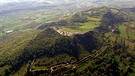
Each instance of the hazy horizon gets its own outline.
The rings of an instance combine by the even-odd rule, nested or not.
[[[18,2],[25,1],[29,1],[27,0],[9,0],[11,1],[7,0],[0,0],[0,3],[4,3],[11,2]],[[36,0],[28,0],[31,1],[38,1]],[[37,0],[40,1],[45,1],[43,0]]]
[[[54,2],[58,0],[9,0],[11,1],[7,0],[0,0],[0,3],[4,3],[15,2],[23,2],[27,1],[25,2],[31,1],[40,2],[49,1],[53,1]],[[62,1],[68,2],[70,0],[64,0]]]
[[[24,2],[27,1],[25,2],[32,1],[39,2],[50,1],[55,2],[59,0],[0,0],[0,3],[4,3],[17,2]],[[116,1],[135,1],[135,0],[113,0]],[[66,2],[73,1],[71,0],[60,0],[60,1],[61,3],[61,1],[64,2],[62,1]],[[87,0],[90,1],[99,1],[97,0]],[[81,1],[79,0],[73,0],[76,1]],[[101,1],[103,0],[98,0]],[[109,0],[105,0],[107,1]]]

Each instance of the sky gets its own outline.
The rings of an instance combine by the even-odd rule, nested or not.
[[[65,1],[63,2],[69,2],[69,0],[0,0],[0,4],[3,4],[11,2],[22,2],[27,1],[25,2],[30,1],[43,2],[48,2],[52,3],[55,2],[53,3],[61,2]],[[71,0],[71,1],[72,1],[73,0]],[[76,0],[76,1],[77,1],[78,0]]]
[[[1,3],[13,2],[26,1],[36,1],[40,2],[45,1],[50,1],[48,0],[0,0],[0,4]],[[120,1],[135,1],[135,0],[117,0]],[[64,0],[62,1],[68,2],[70,0]],[[53,1],[57,1],[55,0],[50,0]],[[78,0],[76,0],[76,1],[77,1]]]
[[[1,3],[13,2],[26,1],[40,1],[38,2],[42,1],[46,1],[44,0],[0,0],[0,4]]]
[[[18,2],[18,0],[0,0],[0,3],[12,2]]]

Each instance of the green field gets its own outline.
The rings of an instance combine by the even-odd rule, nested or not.
[[[85,23],[79,26],[77,26],[71,27],[73,26],[69,27],[59,27],[59,29],[69,32],[76,33],[85,33],[89,31],[94,29],[94,28],[99,26],[99,22],[87,22],[89,23]]]
[[[121,25],[120,27],[119,25],[120,35],[121,36],[126,38],[127,37],[126,30],[126,26]]]
[[[85,33],[89,31],[92,31],[94,28],[99,26],[100,22],[99,23],[100,19],[101,18],[97,18],[89,17],[88,18],[89,21],[87,22],[77,24],[80,26],[65,26],[61,27],[61,26],[58,28],[64,31],[75,33]]]

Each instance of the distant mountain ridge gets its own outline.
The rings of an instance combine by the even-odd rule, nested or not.
[[[4,0],[0,2],[0,3],[4,3],[17,2],[47,2],[56,4],[59,3],[63,3],[76,2],[82,2],[83,1],[83,2],[87,1],[96,2],[106,2],[110,1],[108,2],[117,1],[135,1],[135,0],[84,0],[86,1],[83,0],[9,0],[11,1],[7,0]]]
[[[6,12],[6,13],[8,12],[9,13],[22,11],[26,10],[37,9],[35,10],[42,9],[46,9],[46,7],[50,7],[52,8],[48,8],[51,9],[55,8],[58,9],[62,9],[59,7],[63,7],[67,10],[68,10],[76,12],[75,11],[83,10],[87,10],[91,8],[106,6],[106,7],[117,8],[115,7],[120,8],[125,8],[129,7],[130,8],[135,7],[135,2],[134,2],[135,0],[84,0],[86,1],[82,0],[37,0],[39,1],[35,0],[28,0],[30,1],[24,0],[14,0],[10,1],[6,1],[3,3],[7,3],[3,5],[2,6],[0,2],[0,11],[2,14]],[[74,8],[74,10],[71,9]],[[55,6],[53,7],[51,6]]]

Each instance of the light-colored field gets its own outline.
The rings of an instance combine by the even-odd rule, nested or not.
[[[60,29],[68,32],[77,33],[85,33],[94,29],[94,28],[99,26],[99,22],[88,22],[84,23],[81,23],[80,26],[76,26],[64,27],[59,27]]]
[[[125,37],[127,37],[126,30],[126,26],[122,25],[120,25],[119,28],[120,32],[120,36],[127,38]]]

